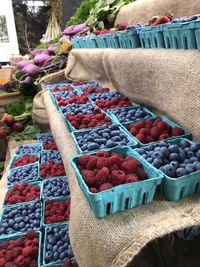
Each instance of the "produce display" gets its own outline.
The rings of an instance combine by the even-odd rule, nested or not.
[[[56,143],[53,137],[50,133],[47,133],[43,134],[39,134],[37,137],[38,142],[42,143],[43,150],[58,150]]]
[[[64,106],[70,104],[85,104],[89,102],[89,100],[87,96],[85,95],[78,95],[78,96],[74,94],[70,96],[67,100],[65,99],[60,98],[58,101],[58,105],[60,106]]]
[[[46,227],[45,232],[45,237],[44,258],[44,264],[60,262],[63,262],[67,260],[73,260],[74,257],[72,249],[70,243],[68,231],[68,225],[64,225],[60,226],[50,226]]]
[[[66,199],[68,200],[47,200],[45,201],[44,210],[44,223],[47,224],[57,223],[60,222],[67,221],[69,220],[70,210],[70,199]]]
[[[144,144],[166,139],[170,138],[171,137],[175,137],[180,136],[184,134],[184,130],[181,128],[177,127],[173,127],[169,125],[164,121],[162,119],[158,118],[159,119],[153,120],[142,121],[138,122],[129,124],[127,127],[131,134],[137,138],[140,142]]]
[[[161,170],[165,174],[170,177],[177,178],[193,173],[200,170],[200,144],[195,143],[191,143],[185,139],[181,139],[173,144],[163,141],[158,144],[153,144],[146,147],[137,149],[137,152],[155,167]]]
[[[19,203],[24,202],[28,202],[33,200],[40,199],[40,185],[33,185],[23,182],[20,184],[14,184],[11,190],[8,191],[5,197],[5,205],[10,205]]]
[[[67,196],[70,194],[69,187],[67,180],[67,177],[60,177],[58,178],[54,178],[48,179],[44,181],[43,182],[43,197],[46,198],[52,198],[57,197],[55,198]]]
[[[40,245],[39,234],[34,231],[30,230],[24,235],[16,236],[15,238],[11,239],[0,240],[0,266],[7,267],[16,266],[31,267],[38,266],[38,261]]]
[[[22,204],[12,207],[6,207],[3,212],[0,225],[0,233],[1,235],[12,234],[20,232],[26,232],[29,230],[39,230],[41,226],[41,203],[40,201],[36,201],[29,204]]]
[[[81,132],[74,132],[74,137],[76,140],[79,147],[82,152],[87,152],[100,149],[111,148],[118,146],[133,146],[137,143],[136,142],[127,136],[127,135],[119,126],[115,125],[110,125],[112,126],[103,126],[99,128],[97,128],[93,130]]]

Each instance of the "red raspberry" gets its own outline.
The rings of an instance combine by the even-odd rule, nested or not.
[[[110,161],[112,165],[116,164],[120,166],[120,165],[123,161],[123,157],[121,157],[121,155],[116,154],[112,154],[110,158]]]
[[[146,174],[142,168],[140,167],[138,167],[136,173],[140,180],[144,180],[148,178]]]
[[[96,153],[96,156],[101,157],[108,157],[111,155],[106,151],[100,151]]]
[[[93,187],[95,183],[95,176],[93,171],[89,170],[82,170],[81,173],[85,182],[89,187]]]
[[[184,130],[180,128],[172,128],[172,132],[171,135],[174,136],[179,136],[184,134]]]
[[[166,130],[168,125],[167,124],[166,122],[160,121],[157,125],[157,127],[161,129],[162,131]]]
[[[128,173],[132,173],[136,171],[138,167],[139,166],[138,161],[133,158],[129,160],[124,162],[121,164],[121,168],[127,172]]]
[[[12,261],[14,258],[12,251],[13,250],[7,250],[5,257],[6,260],[8,261]]]
[[[146,135],[149,135],[150,133],[150,129],[148,128],[143,128],[139,130],[139,133]]]
[[[146,143],[149,143],[157,141],[155,140],[157,139],[149,135],[147,136],[146,137]]]
[[[4,258],[0,258],[0,267],[5,267],[6,265],[6,260]]]
[[[29,266],[30,267],[38,267],[37,261],[36,260],[32,260]]]
[[[121,169],[120,168],[119,165],[115,164],[112,164],[110,168],[110,171],[117,170]]]
[[[35,231],[31,230],[30,229],[27,233],[27,237],[30,239],[38,238],[37,237],[37,233]]]
[[[19,266],[24,266],[24,259],[25,261],[24,256],[20,255],[22,256],[18,256],[15,260],[15,263]]]
[[[98,157],[94,156],[90,156],[89,160],[86,166],[86,169],[91,170],[92,170],[96,169]]]
[[[7,262],[3,267],[17,267],[17,265],[15,263],[11,262]]]
[[[31,246],[28,246],[24,248],[22,253],[24,257],[26,257],[30,256],[33,252],[33,250]]]
[[[100,169],[104,167],[109,167],[111,163],[109,158],[99,157],[97,161],[97,168]]]
[[[107,181],[109,177],[110,173],[109,169],[106,167],[104,167],[100,169],[97,173],[95,177],[95,184],[97,184],[99,186]]]
[[[145,122],[141,121],[141,122],[134,123],[133,126],[135,128],[138,130],[142,129],[140,128],[145,128]]]
[[[126,176],[125,183],[131,183],[139,181],[139,179],[137,175],[135,174],[129,174]]]
[[[115,170],[111,172],[111,180],[112,184],[116,186],[117,185],[123,184],[125,180],[126,175],[125,175],[124,171],[119,170]]]
[[[159,119],[154,120],[153,122],[153,126],[157,126],[158,124],[158,123],[162,122],[162,120],[158,118]]]
[[[170,137],[169,134],[165,133],[167,134],[161,134],[159,138],[159,140],[169,139],[168,138]]]
[[[134,136],[136,136],[138,134],[138,130],[137,129],[133,127],[129,127],[128,129],[129,129],[131,134]]]
[[[136,135],[136,138],[142,143],[146,143],[146,139],[144,135],[144,134],[139,133],[139,134]]]
[[[97,188],[93,187],[92,187],[89,189],[91,193],[98,193],[98,192]]]
[[[85,167],[87,164],[89,160],[90,156],[88,155],[84,155],[79,157],[79,162],[81,166]]]
[[[103,191],[111,188],[114,186],[110,183],[105,183],[101,185],[99,189],[99,191]]]
[[[162,133],[162,129],[158,127],[152,127],[150,133],[151,131],[151,136],[152,136],[157,139],[159,138],[159,137]]]
[[[20,255],[22,254],[22,249],[23,251],[22,247],[16,247],[12,250],[13,254],[14,258],[15,258]]]

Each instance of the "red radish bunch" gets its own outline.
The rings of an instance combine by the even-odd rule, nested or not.
[[[43,178],[53,177],[60,176],[64,176],[65,174],[65,172],[64,167],[62,162],[57,162],[55,163],[54,161],[50,160],[49,159],[48,163],[42,164],[40,166],[40,176]]]
[[[69,114],[66,115],[66,117],[74,128],[76,129],[93,128],[99,126],[106,125],[104,124],[108,125],[112,124],[112,122],[110,118],[106,117],[106,114],[102,113],[92,114],[88,114],[84,115],[79,113],[79,114],[72,116]]]
[[[24,127],[23,123],[19,121],[15,121],[14,117],[13,116],[9,114],[5,114],[2,120],[3,120],[3,122],[7,125],[3,127],[0,127],[0,139],[4,140],[8,140],[9,138],[9,134],[12,132],[18,133],[22,131],[23,131]]]
[[[40,198],[40,187],[38,186],[30,185],[24,182],[20,184],[15,184],[10,191],[8,191],[6,195],[5,200],[6,205],[16,204],[19,203],[26,202],[38,199]]]
[[[34,155],[30,156],[31,155],[24,155],[24,156],[19,158],[13,162],[12,166],[11,166],[12,168],[21,166],[33,163],[37,161],[38,161],[38,157]]]
[[[62,201],[60,201],[46,200],[45,211],[45,223],[48,224],[60,222],[67,221],[69,220],[70,210],[70,199]]]
[[[147,179],[147,174],[145,173],[141,164],[138,160],[131,156],[125,156],[121,154],[114,153],[110,153],[106,151],[100,151],[95,155],[86,155],[80,156],[77,165],[85,183],[86,183],[92,193],[97,193],[101,191],[106,190],[119,185],[129,183],[137,182],[142,180]]]
[[[185,131],[181,128],[174,128],[169,125],[165,122],[160,119],[155,119],[157,120],[150,120],[138,122],[136,123],[132,123],[128,125],[128,129],[132,135],[136,137],[141,143],[148,143],[166,139],[171,137],[183,135]]]

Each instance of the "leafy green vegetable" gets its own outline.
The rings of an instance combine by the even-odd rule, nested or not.
[[[31,97],[27,97],[21,96],[16,100],[12,102],[11,102],[5,106],[5,112],[14,116],[15,120],[19,121],[23,121],[28,120],[31,118],[33,102],[33,100]]]
[[[18,69],[15,73],[16,79],[20,80],[20,79],[23,75],[23,73],[19,70]]]
[[[38,126],[34,125],[29,125],[20,133],[12,133],[10,136],[11,139],[16,141],[25,140],[31,140],[36,139],[37,134],[41,133],[40,132],[40,130]]]

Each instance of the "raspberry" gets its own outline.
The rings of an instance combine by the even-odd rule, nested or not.
[[[80,165],[84,167],[86,166],[89,160],[90,156],[88,155],[84,155],[80,157],[79,160]]]
[[[157,139],[159,138],[159,137],[162,133],[162,129],[158,127],[152,127],[150,133],[151,131],[151,136],[152,136]]]
[[[133,124],[133,127],[137,129],[138,130],[142,129],[140,128],[145,128],[145,122],[141,121],[143,122],[138,122]]]
[[[129,160],[124,162],[121,164],[121,168],[127,172],[127,173],[131,173],[136,171],[138,166],[138,161],[133,158]]]
[[[22,256],[18,256],[15,260],[15,263],[19,266],[24,266],[24,259],[25,261],[24,256],[20,255]]]
[[[85,182],[89,187],[93,187],[95,183],[95,176],[93,171],[89,170],[82,170],[81,173]]]
[[[91,187],[90,190],[91,193],[98,193],[98,192],[97,188]]]
[[[38,265],[36,260],[32,260],[29,266],[30,267],[37,267]]]
[[[129,174],[126,176],[125,183],[131,183],[139,181],[139,179],[137,175],[135,174]]]
[[[95,177],[95,183],[100,186],[100,185],[104,183],[108,180],[110,173],[109,169],[106,167],[104,167],[100,169],[97,173]]]
[[[111,155],[106,151],[100,151],[96,153],[96,156],[101,157],[108,157]]]
[[[146,139],[144,135],[144,134],[139,133],[139,134],[136,135],[136,138],[142,143],[146,143]]]
[[[143,169],[140,167],[138,167],[136,173],[140,180],[144,180],[147,179],[147,176]]]
[[[89,160],[86,166],[87,171],[88,170],[92,170],[96,169],[98,157],[94,156],[90,156]]]
[[[138,130],[136,128],[132,127],[133,128],[128,128],[130,129],[130,133],[134,136],[136,136],[138,134]]]
[[[111,181],[113,185],[118,185],[123,184],[125,180],[125,176],[126,176],[124,172],[124,171],[119,170],[115,170],[111,172]]]
[[[7,250],[5,257],[7,261],[12,261],[14,258],[13,254],[11,250]]]
[[[166,130],[168,125],[167,124],[166,122],[160,121],[157,125],[157,127],[161,129],[162,131]]]
[[[30,256],[33,252],[33,250],[31,246],[28,246],[24,248],[22,253],[24,257],[26,257]]]
[[[27,237],[30,239],[38,238],[37,237],[37,233],[35,231],[31,230],[30,229],[27,233]]]
[[[167,134],[161,134],[159,138],[159,140],[162,140],[166,139],[170,137],[169,134],[165,133]]]
[[[149,135],[150,133],[150,129],[148,128],[143,128],[139,130],[139,133],[146,135]]]
[[[111,158],[110,156],[110,161],[113,166],[115,164],[120,165],[123,161],[123,159],[120,155],[116,154],[112,154]]]
[[[146,141],[147,143],[154,142],[157,140],[153,137],[149,135],[147,136],[146,137]]]
[[[99,191],[103,191],[111,188],[114,186],[110,183],[105,183],[101,185],[99,189]]]
[[[172,128],[172,132],[171,135],[174,136],[179,136],[184,134],[184,130],[180,128]]]
[[[6,260],[4,258],[0,258],[0,267],[5,267],[6,263]]]
[[[14,264],[16,263],[11,262],[7,262],[3,267],[17,267],[19,265]]]
[[[25,258],[24,262],[24,266],[28,266],[29,267],[32,260],[31,257],[26,257],[28,258]]]
[[[110,171],[117,170],[121,169],[120,168],[119,165],[115,164],[112,164],[110,168]]]
[[[97,164],[97,168],[100,169],[104,167],[109,167],[110,165],[110,159],[108,158],[100,157],[99,159],[98,157]]]
[[[20,255],[22,254],[22,249],[23,251],[22,247],[16,247],[12,250],[13,254],[14,258],[15,258]]]

